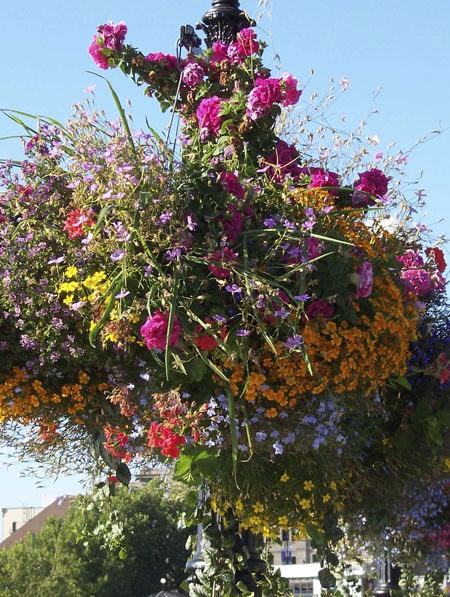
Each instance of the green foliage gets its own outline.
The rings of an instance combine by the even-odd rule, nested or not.
[[[141,597],[160,590],[160,577],[166,577],[168,588],[177,587],[183,579],[187,554],[184,548],[188,531],[177,528],[180,514],[185,507],[185,494],[178,486],[162,489],[152,483],[145,488],[128,491],[121,487],[117,492],[117,496],[111,498],[111,509],[115,509],[117,522],[121,522],[121,552],[113,551],[105,542],[105,534],[111,530],[111,512],[106,507],[103,512],[96,506],[87,510],[88,499],[80,499],[68,512],[64,520],[49,519],[39,533],[27,535],[25,539],[0,552],[0,596],[5,597],[36,597],[40,596],[95,597]],[[89,534],[89,541],[79,540]]]

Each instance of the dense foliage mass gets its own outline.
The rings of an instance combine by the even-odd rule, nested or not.
[[[177,476],[193,486],[207,484],[203,506],[211,507],[224,534],[231,519],[238,529],[273,537],[284,527],[311,537],[330,565],[337,561],[331,546],[346,535],[358,537],[359,544],[384,542],[399,561],[414,557],[445,566],[449,543],[448,511],[449,423],[448,308],[445,301],[444,254],[413,222],[410,210],[400,211],[393,180],[375,164],[368,165],[349,180],[328,168],[325,155],[313,159],[275,134],[277,117],[302,97],[297,80],[289,73],[275,79],[262,62],[263,45],[251,29],[243,29],[232,44],[215,43],[209,51],[183,58],[157,53],[145,55],[125,43],[126,25],[110,23],[100,26],[89,50],[100,68],[119,67],[165,107],[172,106],[182,120],[179,149],[172,151],[154,134],[133,131],[124,113],[120,122],[108,122],[98,113],[77,105],[73,119],[64,126],[42,120],[25,145],[26,157],[18,170],[12,162],[2,167],[0,254],[2,319],[0,419],[6,429],[18,423],[30,429],[25,448],[45,452],[81,447],[87,436],[122,480],[129,481],[125,464],[136,458],[175,459]],[[326,567],[320,577],[327,586],[335,582]]]
[[[70,508],[63,520],[49,518],[39,533],[31,533],[7,549],[0,550],[0,594],[4,597],[34,597],[41,595],[80,597],[92,596],[99,597],[144,597],[160,590],[162,576],[167,580],[166,588],[176,588],[183,579],[183,571],[187,556],[184,547],[187,537],[187,532],[178,528],[179,515],[186,507],[185,493],[179,487],[165,490],[152,482],[149,486],[129,492],[124,489],[111,499],[109,512],[104,510],[104,504],[95,499],[81,498]],[[116,553],[104,546],[104,535],[101,526],[119,524],[125,529],[121,535],[121,549],[126,551],[128,557],[118,559]],[[110,515],[112,509],[115,513],[115,521]]]

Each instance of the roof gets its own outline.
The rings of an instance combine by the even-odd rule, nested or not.
[[[16,542],[24,539],[27,534],[39,532],[48,518],[52,516],[60,519],[64,517],[68,509],[74,502],[76,498],[73,496],[61,496],[28,521],[17,530],[0,543],[0,548],[8,548]]]
[[[163,590],[155,594],[150,595],[147,597],[186,597],[183,595],[175,591],[165,591]]]

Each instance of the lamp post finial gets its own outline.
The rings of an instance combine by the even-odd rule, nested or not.
[[[197,28],[203,30],[206,36],[206,43],[208,47],[211,47],[215,41],[219,41],[229,44],[236,40],[237,33],[242,29],[254,25],[254,21],[244,12],[240,8],[240,4],[239,0],[212,0],[212,8],[203,15],[202,22],[197,24]]]

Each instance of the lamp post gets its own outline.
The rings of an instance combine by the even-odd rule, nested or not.
[[[203,15],[202,22],[197,24],[197,29],[201,29],[206,34],[206,45],[211,48],[215,41],[220,41],[228,44],[235,41],[237,33],[242,29],[253,25],[254,21],[244,12],[240,8],[240,4],[239,0],[212,0],[212,8]]]
[[[380,566],[380,577],[377,586],[373,592],[374,597],[391,597],[396,594],[396,592],[399,588],[398,579],[399,573],[399,569],[391,564],[390,558],[387,557],[382,560]],[[394,593],[390,591],[394,590]]]

